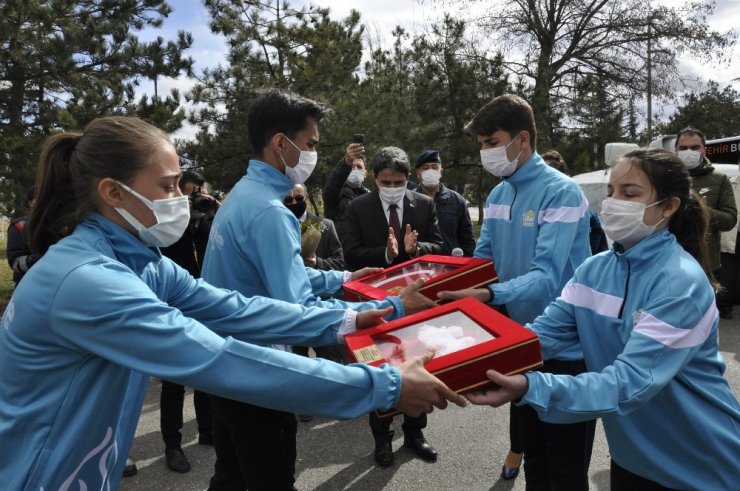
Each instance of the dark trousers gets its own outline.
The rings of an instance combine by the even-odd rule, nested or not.
[[[535,411],[529,406],[517,406],[520,425],[520,432],[524,449],[524,467],[527,491],[571,491],[588,490],[589,486],[588,475],[596,424],[595,420],[572,424],[554,424],[542,422]],[[548,360],[540,371],[559,374],[577,375],[586,371],[584,361],[570,361]]]
[[[162,380],[160,398],[160,426],[162,435],[166,448],[180,448],[182,439],[181,430],[183,426],[183,411],[185,387],[175,383]],[[208,394],[195,390],[194,395],[194,405],[199,434],[211,433],[213,429],[213,418]]]
[[[519,414],[519,410],[517,406],[510,403],[509,407],[510,409],[509,431],[510,441],[510,451],[517,454],[524,453],[523,444],[520,432]]]
[[[427,424],[427,415],[423,414],[418,417],[413,417],[403,414],[404,420],[402,427],[404,435],[412,437],[421,436],[423,430]],[[390,432],[390,427],[394,418],[393,417],[379,418],[374,411],[369,413],[369,425],[374,435],[383,435]]]
[[[268,409],[211,395],[214,413],[214,438],[216,457],[214,475],[210,481],[209,491],[233,491],[249,489],[251,491],[294,491],[295,474],[297,421],[294,414]]]
[[[674,488],[668,488],[632,473],[621,467],[612,460],[610,468],[610,487],[611,491],[672,491]]]

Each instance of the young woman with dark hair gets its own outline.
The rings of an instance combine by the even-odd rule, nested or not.
[[[336,343],[343,333],[375,323],[391,309],[363,311],[306,307],[261,297],[248,298],[197,280],[158,251],[178,239],[189,222],[188,198],[178,188],[180,169],[175,149],[163,132],[135,118],[111,117],[94,120],[82,134],[59,134],[48,139],[40,159],[37,200],[28,222],[31,243],[36,253],[42,256],[18,286],[0,322],[0,464],[0,481],[5,489],[117,489],[151,375],[218,395],[282,410],[344,418],[361,416],[374,409],[397,406],[416,415],[446,405],[446,400],[465,402],[422,368],[429,355],[397,369],[391,367],[347,366],[315,360],[251,344],[291,343],[317,345]]]
[[[612,491],[643,489],[736,489],[740,478],[740,406],[723,376],[725,365],[718,351],[718,317],[706,250],[707,212],[692,192],[688,171],[673,153],[658,149],[633,151],[621,158],[611,173],[608,198],[601,204],[605,233],[615,242],[611,251],[589,258],[575,273],[558,298],[528,326],[539,335],[545,360],[572,345],[581,345],[588,371],[575,377],[536,372],[508,377],[491,370],[488,376],[502,388],[497,391],[484,391],[469,395],[470,402],[497,406],[512,401],[533,406],[544,421],[566,423],[602,417],[612,459],[611,486]]]

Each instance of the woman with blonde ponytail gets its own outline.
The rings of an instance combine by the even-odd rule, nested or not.
[[[663,150],[635,150],[621,158],[611,172],[607,198],[602,204],[602,218],[606,235],[614,241],[612,250],[592,257],[579,267],[558,298],[528,326],[539,335],[545,359],[579,343],[589,372],[574,376],[534,372],[510,377],[491,371],[488,376],[502,388],[495,392],[478,392],[467,397],[472,403],[498,406],[514,400],[534,407],[542,420],[554,423],[570,423],[602,417],[611,455],[611,490],[618,491],[681,489],[737,490],[740,479],[740,406],[723,376],[726,365],[718,351],[718,316],[706,247],[707,211],[691,192],[691,181],[685,167],[674,153]]]
[[[28,222],[31,245],[40,258],[16,289],[0,322],[0,478],[3,489],[117,489],[151,375],[217,395],[283,411],[339,418],[357,417],[375,409],[397,408],[415,415],[455,402],[465,402],[422,367],[431,354],[398,367],[341,366],[251,344],[327,345],[343,340],[343,334],[379,322],[391,309],[362,311],[310,308],[260,297],[247,298],[197,280],[158,251],[179,239],[189,221],[189,201],[178,188],[180,169],[176,150],[162,131],[136,118],[108,117],[95,120],[80,134],[66,133],[50,137],[42,151],[37,180],[37,200]]]

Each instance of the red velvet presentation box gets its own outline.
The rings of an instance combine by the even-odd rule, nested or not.
[[[532,332],[474,298],[465,298],[418,313],[345,336],[347,348],[352,361],[378,366],[384,363],[398,365],[407,360],[423,354],[432,347],[436,350],[435,356],[425,367],[457,393],[463,393],[494,384],[486,376],[486,370],[493,369],[508,375],[522,373],[542,366],[539,338]],[[395,414],[379,412],[379,416]]]
[[[343,284],[345,298],[350,301],[382,300],[391,295],[396,295],[406,286],[416,280],[421,278],[425,279],[425,286],[419,291],[431,300],[437,300],[437,293],[448,290],[452,291],[469,288],[474,288],[490,284],[497,280],[497,274],[491,261],[486,259],[436,255],[426,255],[385,269],[382,273],[366,276],[357,280]]]

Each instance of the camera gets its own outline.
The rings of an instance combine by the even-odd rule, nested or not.
[[[364,144],[364,135],[362,134],[353,134],[352,139],[352,143],[355,143]]]
[[[200,187],[195,187],[189,196],[191,200],[192,204],[194,210],[199,211],[203,213],[207,213],[212,210],[215,205],[215,201],[206,196],[201,193]]]

